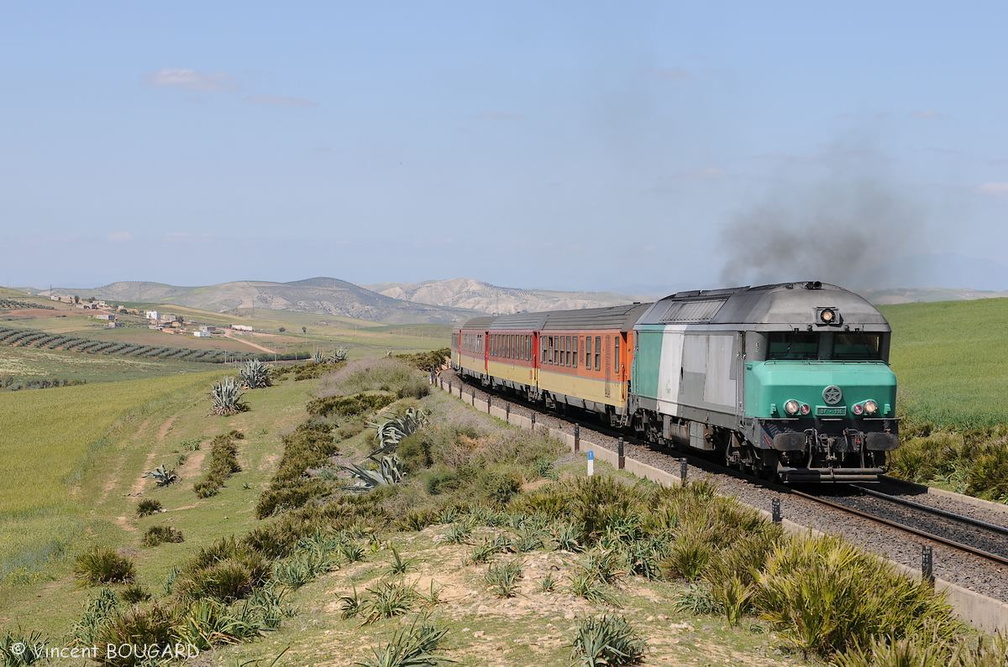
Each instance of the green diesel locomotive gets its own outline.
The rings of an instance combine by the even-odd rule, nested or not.
[[[862,297],[837,286],[818,282],[798,282],[728,289],[679,292],[651,304],[477,318],[456,329],[452,341],[453,365],[461,375],[561,410],[573,408],[599,414],[612,425],[635,430],[649,442],[723,454],[728,464],[765,477],[773,476],[788,482],[873,481],[886,470],[886,454],[898,446],[898,424],[895,414],[896,380],[888,364],[891,329],[884,317]]]

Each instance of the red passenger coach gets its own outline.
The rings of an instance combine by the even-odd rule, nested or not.
[[[453,332],[452,343],[452,358],[453,366],[460,374],[479,378],[485,381],[487,374],[486,344],[489,325],[494,321],[495,317],[479,317],[467,321],[458,329]]]
[[[555,312],[550,313],[540,333],[539,366],[539,392],[548,405],[566,405],[606,415],[614,426],[621,424],[626,418],[631,364],[634,349],[633,326],[651,304],[633,304],[623,306]]]
[[[569,406],[606,415],[614,425],[625,421],[633,346],[633,326],[650,304],[633,304],[615,307],[509,315],[492,318],[476,318],[463,324],[453,337],[453,362],[459,373],[498,388],[508,388],[524,395],[531,401],[543,401],[551,407]]]

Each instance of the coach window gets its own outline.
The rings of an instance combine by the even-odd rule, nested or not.
[[[620,366],[620,360],[619,356],[620,352],[619,335],[614,337],[614,371],[618,373]]]
[[[601,370],[601,358],[602,340],[600,336],[595,336],[595,362],[594,367],[596,371]]]
[[[574,335],[573,340],[573,349],[572,353],[573,361],[573,366],[575,369],[578,368],[578,360],[579,348],[578,343],[579,337]]]

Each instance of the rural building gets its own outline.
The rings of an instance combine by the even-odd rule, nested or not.
[[[116,316],[112,313],[100,313],[92,316],[96,319],[111,322],[115,321]]]
[[[203,330],[193,331],[193,336],[200,338],[208,338],[213,336],[209,331]]]
[[[150,320],[158,321],[160,319],[158,311],[154,310],[145,311],[145,317]]]
[[[250,332],[254,331],[253,327],[246,325],[231,324],[233,325],[230,325],[233,330],[240,331]]]

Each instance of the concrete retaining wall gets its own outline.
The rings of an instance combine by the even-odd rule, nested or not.
[[[941,579],[935,579],[935,589],[946,592],[948,602],[961,619],[979,629],[989,632],[1008,632],[1008,604],[982,595]],[[496,406],[491,397],[489,407],[487,401],[475,397],[472,387],[464,386],[460,400],[471,405],[477,410],[505,421],[519,428],[531,429],[533,420],[522,415],[510,414],[503,408]],[[626,457],[623,469],[630,473],[664,486],[680,485],[681,481],[678,476]],[[583,454],[593,450],[595,460],[608,463],[614,467],[618,467],[618,454],[580,437],[579,450]],[[572,431],[555,428],[548,428],[537,425],[536,431],[545,433],[563,443],[573,452],[575,444],[575,437]],[[822,532],[783,518],[781,524],[786,533],[798,536],[808,535],[821,536]],[[911,577],[921,577],[921,572],[890,559],[894,567]],[[456,383],[453,387],[440,379],[436,385],[458,397],[460,386]],[[771,512],[756,508],[768,520],[772,520]]]

